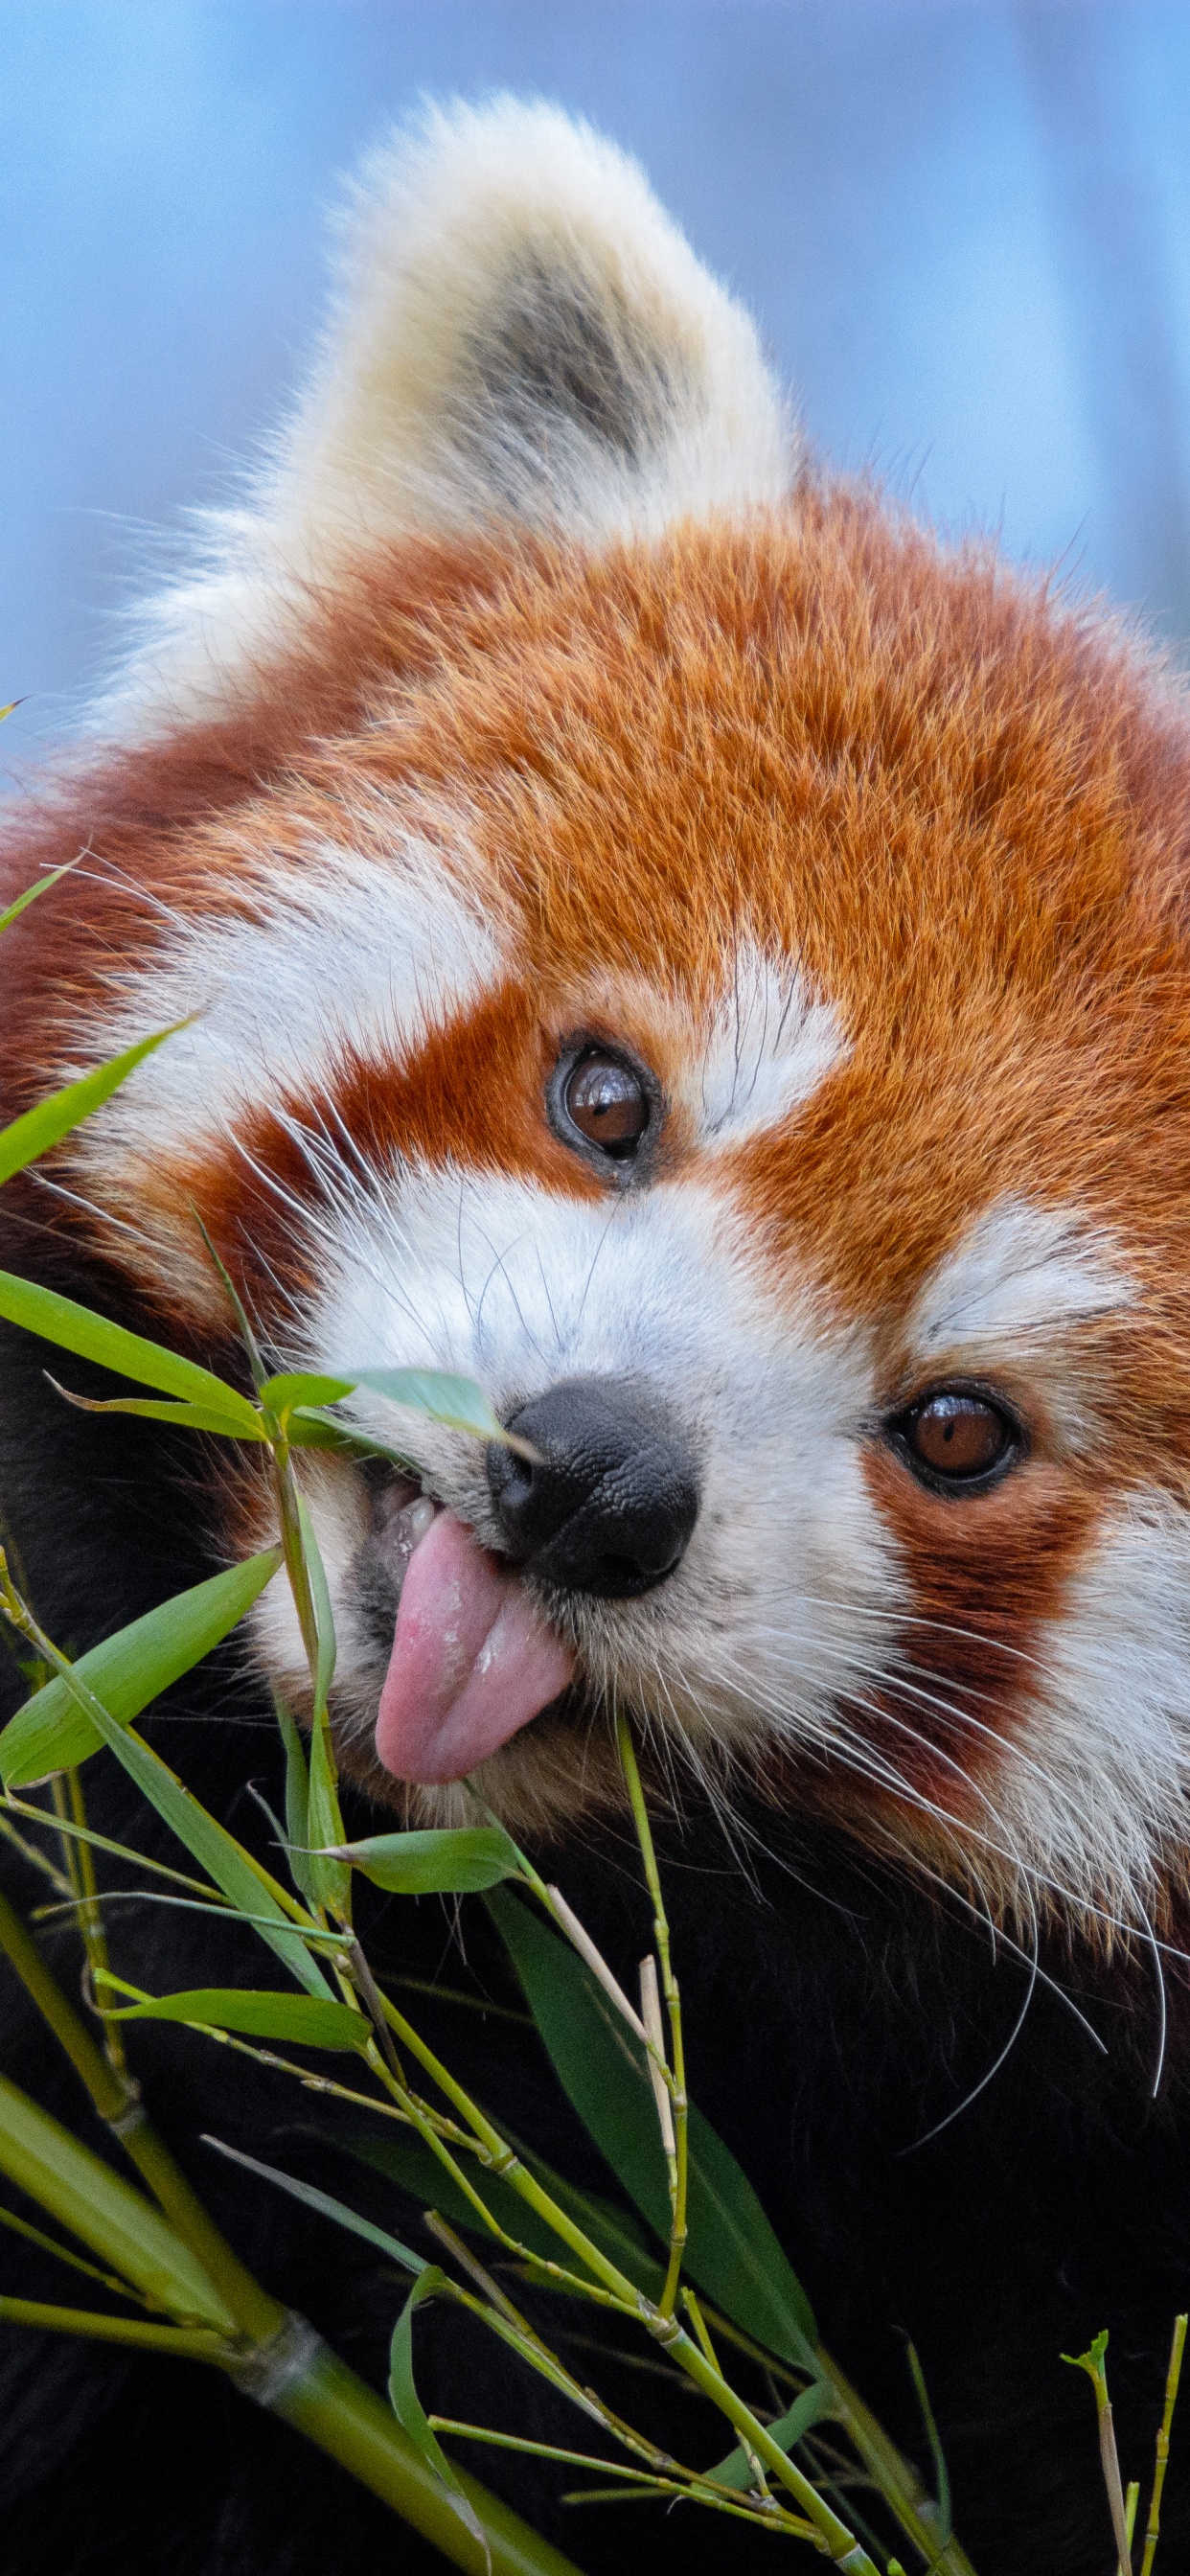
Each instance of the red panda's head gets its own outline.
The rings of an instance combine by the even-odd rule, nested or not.
[[[91,1243],[150,1290],[159,1320],[201,1345],[227,1320],[192,1211],[201,1212],[279,1365],[444,1369],[469,1375],[535,1454],[492,1449],[361,1392],[348,1409],[417,1463],[409,1480],[328,1458],[302,1466],[334,1593],[343,1756],[367,1780],[415,1781],[426,1816],[460,1812],[465,1773],[515,1822],[556,1824],[613,1795],[608,1711],[631,1710],[665,1763],[826,1814],[1015,1913],[1036,1902],[1143,1921],[1181,1870],[1190,1764],[1190,1014],[1185,891],[1190,743],[1172,690],[1115,632],[805,469],[747,320],[698,266],[628,163],[547,109],[455,113],[370,170],[351,217],[338,316],[275,457],[145,633],[66,820],[88,860],[24,925],[40,1080],[190,1013],[198,1016],[77,1137],[58,1168]],[[301,1641],[279,1585],[257,1611],[258,1656],[300,1698]],[[268,1506],[248,1464],[222,1485],[229,1546],[260,1532]]]

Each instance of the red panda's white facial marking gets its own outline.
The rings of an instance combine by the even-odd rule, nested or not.
[[[1138,1903],[1160,1916],[1165,1886],[1181,1877],[1183,1804],[1190,1795],[1190,1515],[1171,1497],[1144,1493],[1108,1511],[1067,1590],[1059,1615],[1041,1624],[1036,1642],[1035,1716],[1024,1743],[1034,1760],[1009,1766],[998,1799],[1005,1821],[1042,1887],[1064,1892],[1126,1924],[1145,1920]]]
[[[650,1017],[669,1021],[667,1054],[673,1100],[686,1111],[700,1146],[729,1148],[781,1125],[849,1055],[850,1047],[835,1003],[815,992],[793,962],[765,952],[752,938],[741,936],[734,941],[719,992],[708,1014],[703,1042],[691,1047],[689,1002],[665,1012],[654,995]]]
[[[376,811],[344,841],[311,832],[285,864],[275,855],[208,889],[208,909],[148,921],[143,957],[110,971],[102,1012],[80,1030],[76,1051],[81,1064],[145,1031],[185,1021],[148,1084],[134,1074],[100,1128],[80,1132],[75,1155],[83,1183],[141,1205],[146,1252],[168,1284],[217,1312],[211,1278],[172,1222],[153,1224],[153,1202],[171,1165],[186,1174],[203,1155],[219,1154],[270,1106],[281,1112],[297,1097],[330,1099],[345,1060],[369,1065],[388,1078],[424,1044],[427,1034],[498,987],[503,969],[498,919],[465,883],[466,831],[452,816],[448,844],[438,815],[435,846],[403,816]]]
[[[924,1364],[970,1350],[1003,1356],[1043,1352],[1079,1324],[1123,1313],[1134,1303],[1136,1291],[1113,1246],[1072,1214],[1010,1195],[986,1211],[928,1277],[913,1308],[907,1330],[915,1354]]]

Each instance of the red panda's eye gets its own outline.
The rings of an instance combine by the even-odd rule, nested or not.
[[[562,1087],[561,1104],[567,1122],[588,1143],[599,1148],[615,1160],[628,1160],[635,1152],[650,1122],[650,1103],[643,1081],[630,1065],[612,1056],[594,1051],[579,1059]]]
[[[961,1391],[940,1391],[915,1406],[898,1426],[900,1438],[911,1463],[925,1471],[928,1481],[939,1480],[958,1486],[982,1481],[1007,1462],[1019,1445],[1016,1429],[1008,1415],[987,1398]]]

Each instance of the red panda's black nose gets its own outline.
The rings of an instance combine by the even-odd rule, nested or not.
[[[627,1598],[648,1592],[674,1570],[686,1550],[697,1519],[700,1495],[693,1459],[673,1424],[631,1383],[611,1378],[580,1377],[561,1382],[516,1411],[505,1426],[530,1443],[539,1455],[534,1463],[495,1443],[488,1450],[488,1477],[503,1542],[510,1556],[553,1585],[606,1598]]]

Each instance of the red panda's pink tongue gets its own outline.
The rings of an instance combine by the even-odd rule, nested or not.
[[[440,1511],[410,1557],[402,1586],[392,1654],[379,1708],[375,1745],[380,1763],[398,1778],[427,1784],[448,1782],[467,1773],[537,1715],[570,1682],[575,1658],[544,1625],[515,1575],[494,1556],[479,1547],[470,1531],[446,1511]]]

